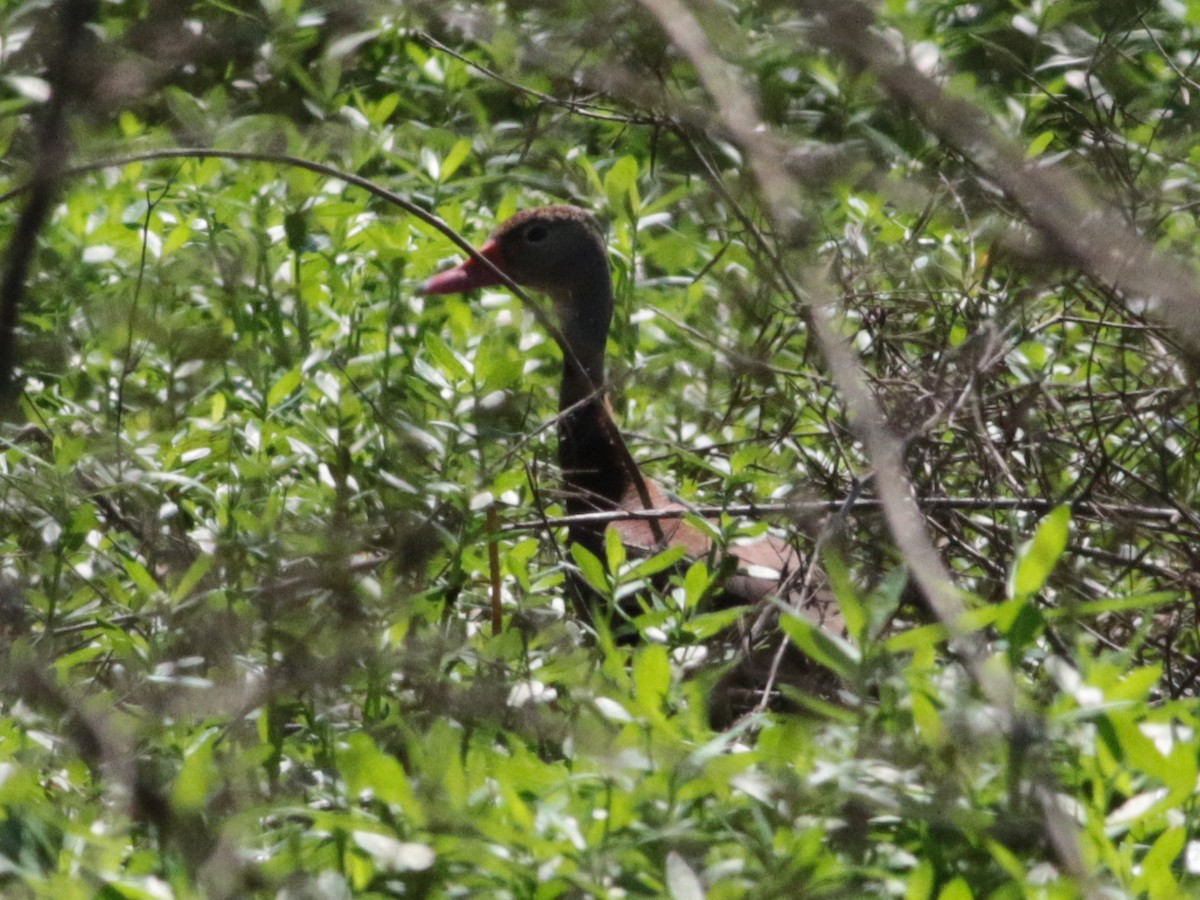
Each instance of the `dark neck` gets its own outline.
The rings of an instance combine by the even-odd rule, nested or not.
[[[605,372],[605,350],[613,309],[613,297],[607,263],[601,259],[598,264],[582,267],[574,284],[552,294],[563,341],[564,366],[560,410],[565,409],[595,393],[603,393]]]
[[[563,340],[564,369],[560,393],[559,460],[568,497],[567,506],[570,513],[615,507],[624,494],[629,480],[615,444],[620,438],[606,403],[604,354],[613,306],[611,283],[606,261],[601,259],[598,264],[582,267],[573,286],[553,294]]]

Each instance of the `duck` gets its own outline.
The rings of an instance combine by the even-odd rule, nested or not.
[[[618,428],[607,396],[605,352],[614,311],[614,296],[605,238],[596,218],[584,208],[570,205],[554,205],[522,210],[500,225],[478,251],[485,263],[475,256],[426,280],[419,290],[424,295],[459,294],[504,284],[504,276],[517,285],[549,297],[556,325],[552,333],[564,356],[557,423],[559,464],[568,517],[591,512],[636,512],[646,510],[675,513],[677,518],[623,519],[602,524],[582,523],[568,525],[568,542],[581,544],[603,561],[604,530],[615,530],[628,551],[642,556],[680,545],[687,559],[717,558],[718,550],[709,534],[681,518],[686,508],[639,470]],[[722,584],[723,605],[759,605],[771,597],[789,601],[818,626],[838,633],[845,627],[829,592],[809,591],[805,597],[794,596],[804,571],[802,557],[789,543],[770,533],[749,543],[731,543],[724,551],[733,559],[721,570],[729,573]]]

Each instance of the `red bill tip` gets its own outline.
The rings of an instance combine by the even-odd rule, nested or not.
[[[473,257],[472,257],[457,266],[429,278],[419,289],[419,293],[429,295],[439,295],[463,293],[476,288],[496,285],[502,283],[496,273]],[[503,269],[503,260],[498,244],[490,239],[478,251],[499,268]]]

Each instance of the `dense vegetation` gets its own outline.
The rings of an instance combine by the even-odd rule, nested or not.
[[[5,896],[1023,897],[1188,896],[1200,890],[1199,713],[1200,442],[1192,377],[1198,369],[1200,160],[1200,11],[1187,3],[887,0],[868,8],[849,3],[358,3],[65,0],[8,4],[0,12],[0,239],[5,247],[5,312],[20,313],[0,367],[15,371],[0,430],[0,880]],[[559,348],[508,292],[423,299],[415,286],[462,254],[441,229],[333,171],[367,180],[430,212],[474,245],[514,210],[559,201],[590,207],[606,222],[619,307],[609,349],[613,408],[643,468],[688,501],[729,511],[713,527],[724,541],[772,528],[822,563],[851,629],[845,640],[824,638],[784,611],[763,639],[769,652],[791,640],[839,678],[836,698],[790,697],[797,714],[747,702],[727,729],[713,730],[706,706],[739,647],[717,638],[736,616],[704,604],[714,572],[704,560],[670,570],[670,583],[642,593],[641,642],[616,646],[578,620],[564,594],[571,566],[614,599],[642,588],[664,559],[588,558],[565,548],[554,456]],[[894,457],[919,501],[903,516],[878,500],[904,489]],[[502,629],[491,628],[493,589],[500,589]]]

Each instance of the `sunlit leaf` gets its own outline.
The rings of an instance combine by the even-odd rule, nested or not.
[[[1058,507],[1043,519],[1031,540],[1021,547],[1010,578],[1010,595],[1015,598],[1024,598],[1036,593],[1041,589],[1058,562],[1067,544],[1071,519],[1070,507],[1064,505]]]

